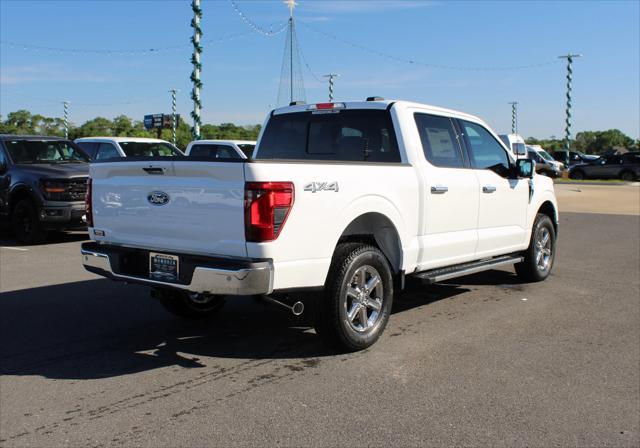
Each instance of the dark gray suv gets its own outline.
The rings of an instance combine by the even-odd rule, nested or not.
[[[32,244],[45,242],[48,230],[62,230],[87,227],[84,221],[85,210],[84,199],[89,170],[89,157],[76,145],[70,141],[55,137],[7,135],[0,135],[0,217],[10,222],[14,235],[19,242],[26,244]]]

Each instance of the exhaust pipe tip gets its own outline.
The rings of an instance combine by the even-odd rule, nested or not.
[[[291,310],[292,312],[295,316],[299,316],[303,314],[304,310],[304,305],[302,302],[298,301],[291,306]]]

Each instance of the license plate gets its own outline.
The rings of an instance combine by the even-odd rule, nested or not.
[[[168,282],[177,282],[179,271],[179,257],[171,255],[150,252],[149,257],[149,277],[154,280]]]

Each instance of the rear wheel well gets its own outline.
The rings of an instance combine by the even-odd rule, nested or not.
[[[537,213],[547,215],[551,220],[554,226],[554,229],[557,234],[558,226],[556,210],[554,206],[550,201],[545,201],[540,207]]]
[[[364,244],[370,244],[380,249],[387,259],[393,272],[397,274],[401,271],[402,261],[402,247],[398,233],[392,222],[385,216],[379,213],[371,212],[362,215],[352,221],[345,229],[340,237],[338,244],[349,242],[361,242]]]

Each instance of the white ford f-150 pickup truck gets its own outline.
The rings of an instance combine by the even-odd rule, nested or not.
[[[558,209],[551,179],[535,174],[532,160],[517,160],[485,122],[472,115],[421,104],[372,98],[362,102],[297,104],[272,111],[265,123],[252,159],[130,158],[91,163],[86,213],[92,242],[82,244],[82,261],[87,270],[111,279],[147,285],[168,310],[181,317],[198,318],[218,312],[226,296],[252,295],[284,306],[299,314],[311,298],[315,330],[326,343],[343,350],[357,350],[370,346],[379,338],[389,319],[395,290],[403,287],[406,276],[418,277],[428,284],[512,263],[523,281],[542,281],[549,275],[554,261],[558,219]]]

